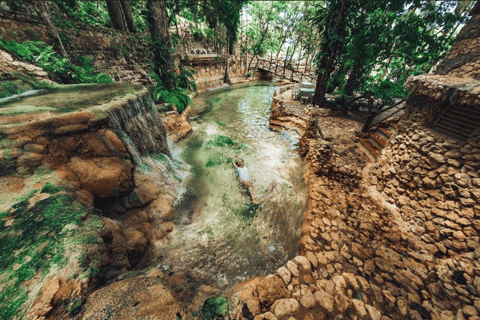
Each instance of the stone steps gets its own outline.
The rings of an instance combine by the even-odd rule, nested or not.
[[[371,155],[375,160],[379,156],[383,148],[387,145],[388,141],[393,135],[398,127],[398,120],[399,119],[395,118],[381,124],[381,126],[375,126],[371,128],[368,132],[366,136],[360,138],[360,143],[370,156]]]

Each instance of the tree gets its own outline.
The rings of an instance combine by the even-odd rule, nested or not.
[[[132,11],[130,4],[128,0],[121,0],[120,3],[121,3],[121,7],[123,12],[123,16],[129,31],[132,32],[136,32],[136,30],[135,23],[133,18]]]
[[[125,30],[125,22],[123,13],[122,6],[119,0],[106,0],[108,10],[112,25],[116,30],[123,31]]]
[[[345,46],[345,40],[347,33],[347,22],[349,10],[351,6],[351,1],[332,0],[326,9],[327,10],[321,10],[315,20],[323,29],[321,33],[323,37],[321,44],[322,51],[319,58],[318,67],[319,73],[317,78],[316,87],[313,99],[313,104],[323,106],[325,103],[325,96],[327,85],[327,81],[335,66],[334,62],[337,56],[343,53]]]
[[[317,66],[319,74],[313,104],[325,106],[325,92],[331,92],[342,97],[342,101],[347,101],[344,107],[352,100],[359,100],[357,95],[380,98],[387,104],[398,98],[403,98],[407,93],[402,86],[407,77],[428,72],[430,68],[445,55],[454,39],[455,28],[463,21],[464,16],[453,13],[456,2],[410,1],[364,0],[360,1],[331,1],[325,6],[317,6],[310,20],[317,26],[322,39],[319,46],[320,52],[317,57]]]
[[[170,38],[169,29],[169,25],[167,15],[166,0],[148,0],[147,5],[148,18],[154,55],[154,70],[165,88],[170,91],[176,86],[176,78],[173,67],[174,67],[173,51]]]

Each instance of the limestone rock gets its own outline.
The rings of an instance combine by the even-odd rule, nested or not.
[[[333,296],[329,294],[322,290],[318,290],[320,291],[315,292],[314,296],[319,305],[324,308],[327,312],[333,312],[334,308],[334,300]]]
[[[297,300],[291,298],[289,299],[281,299],[277,301],[273,307],[273,312],[277,318],[281,318],[283,316],[293,314],[299,311],[300,309],[300,305]]]

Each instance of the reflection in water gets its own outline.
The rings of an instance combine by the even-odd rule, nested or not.
[[[185,191],[175,206],[175,229],[168,244],[159,249],[157,263],[175,271],[186,271],[215,286],[225,288],[256,275],[272,273],[289,258],[297,254],[300,228],[307,201],[306,185],[303,179],[304,165],[299,155],[295,144],[299,138],[294,133],[289,134],[273,132],[268,129],[268,121],[271,98],[276,87],[271,83],[263,82],[235,86],[202,94],[194,100],[194,110],[198,116],[193,122],[194,132],[178,145],[183,149],[182,157],[191,167],[191,176],[185,186]],[[260,205],[254,206],[245,189],[238,183],[231,160],[235,154],[245,159]]]

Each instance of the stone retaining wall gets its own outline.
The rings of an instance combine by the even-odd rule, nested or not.
[[[453,76],[472,77],[480,81],[480,14],[477,13],[472,17],[462,29],[458,35],[456,40],[448,54],[436,68],[436,74],[443,75],[447,74]]]

